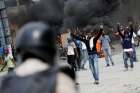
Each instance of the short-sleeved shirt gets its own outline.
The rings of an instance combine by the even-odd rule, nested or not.
[[[67,50],[68,48],[67,55],[75,55],[74,48],[75,50],[76,46],[74,42],[70,42],[69,44],[68,42]]]
[[[137,36],[133,31],[132,43],[133,44],[135,44],[135,42],[134,38],[138,37]]]
[[[140,30],[138,30],[137,35],[140,36]]]
[[[109,44],[111,41],[108,35],[105,35],[100,38],[102,45],[103,49],[110,48],[110,45]]]
[[[82,50],[86,50],[87,48],[85,43],[81,41],[82,46]]]

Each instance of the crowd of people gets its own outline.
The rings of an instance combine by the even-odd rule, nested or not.
[[[105,57],[104,56],[106,67],[109,67],[111,63],[112,66],[116,65],[112,57],[111,48],[112,47],[111,42],[112,42],[109,36],[104,29],[104,26],[100,24],[98,32],[93,30],[85,33],[86,32],[74,31],[70,30],[67,32],[71,34],[70,35],[67,39],[68,42],[67,47],[67,60],[68,64],[70,64],[72,69],[75,71],[83,70],[87,69],[85,67],[85,63],[89,62],[89,65],[92,73],[95,80],[94,84],[99,84],[99,73],[98,60],[99,56],[97,50],[97,41],[100,40],[103,52]],[[138,44],[135,44],[135,40],[137,40],[139,44],[140,37],[139,32],[140,34],[140,30],[136,32],[132,23],[133,22],[129,22],[128,25],[124,26],[119,23],[117,25],[117,31],[113,32],[114,34],[112,35],[120,36],[120,40],[123,52],[123,56],[125,71],[127,71],[129,67],[128,62],[127,62],[130,57],[130,67],[132,71],[134,67],[134,62],[138,62],[138,61],[135,48]]]
[[[89,29],[92,31],[83,32],[78,30],[73,31],[69,29],[68,30],[67,44],[66,47],[67,62],[70,66],[72,71],[75,71],[86,70],[85,64],[89,62],[89,65],[92,73],[95,80],[94,84],[99,84],[99,70],[98,61],[99,55],[97,51],[97,41],[100,41],[101,47],[102,45],[101,49],[103,50],[105,66],[108,67],[111,65],[114,66],[115,64],[115,63],[112,57],[111,48],[112,47],[111,42],[112,42],[109,35],[107,33],[104,28],[104,25],[99,25],[99,29],[95,31],[93,29]],[[139,45],[139,41],[136,45],[135,43],[135,39],[138,39],[136,40],[140,41],[140,30],[139,30],[136,32],[132,23],[133,22],[129,22],[129,24],[125,26],[124,26],[119,23],[117,25],[117,32],[113,32],[116,36],[120,36],[120,43],[122,45],[123,53],[122,57],[123,56],[125,71],[127,71],[129,67],[128,62],[127,62],[129,57],[130,59],[130,68],[133,69],[134,67],[134,62],[138,62],[135,46]],[[2,70],[7,66],[8,66],[9,72],[13,71],[14,67],[15,69],[14,56],[8,51],[5,52],[4,63],[4,65],[1,70]],[[35,54],[34,56],[36,56]],[[50,57],[49,59],[51,59]],[[19,61],[18,59],[17,61]],[[58,49],[58,46],[57,47]]]
[[[69,30],[69,35],[67,39],[66,53],[67,55],[67,62],[70,66],[65,65],[65,66],[60,67],[55,59],[56,58],[57,50],[56,39],[52,29],[51,28],[48,24],[40,22],[31,22],[22,27],[17,35],[16,40],[16,49],[17,53],[16,58],[16,63],[20,63],[20,65],[15,68],[14,57],[9,56],[9,51],[6,52],[5,59],[6,65],[10,64],[9,69],[9,74],[4,77],[0,83],[0,89],[1,93],[17,93],[17,91],[23,93],[44,93],[44,91],[48,93],[62,93],[66,92],[73,93],[77,93],[75,78],[75,72],[81,70],[86,70],[85,64],[89,62],[89,66],[91,70],[93,76],[95,80],[94,84],[98,86],[100,78],[99,75],[99,68],[98,64],[99,62],[98,60],[99,56],[97,51],[97,47],[96,47],[98,40],[100,40],[103,52],[105,57],[104,56],[104,60],[107,67],[111,66],[109,65],[115,66],[115,62],[113,58],[112,59],[111,46],[111,40],[109,36],[104,29],[104,25],[99,25],[99,30],[86,32],[74,31]],[[117,32],[115,32],[115,35],[119,35],[122,47],[123,56],[124,64],[125,71],[129,71],[128,58],[130,58],[130,67],[132,71],[134,67],[134,62],[138,62],[137,56],[136,54],[134,41],[135,39],[140,40],[139,30],[136,34],[132,22],[128,22],[130,23],[126,26],[122,26],[119,22],[117,25]],[[14,83],[17,86],[13,86]],[[21,42],[21,41],[25,41],[26,42]],[[67,81],[67,85],[65,84]],[[14,67],[15,69],[13,70]],[[8,83],[6,82],[9,81]]]
[[[7,48],[4,49],[3,47],[0,55],[1,63],[0,64],[1,66],[0,71],[5,71],[3,70],[8,69],[8,73],[9,72],[13,71],[16,65],[15,60],[16,62],[16,60],[15,56],[16,58],[15,53],[16,51],[14,49],[11,45],[8,45]]]
[[[105,67],[116,66],[115,61],[112,56],[112,52],[111,50],[112,46],[111,43],[112,41],[109,36],[105,29],[105,24],[98,25],[98,29],[87,29],[80,31],[83,29],[67,29],[67,38],[65,39],[66,45],[62,46],[61,41],[57,44],[56,33],[66,24],[62,22],[66,22],[63,15],[61,19],[61,11],[54,11],[55,9],[60,8],[60,6],[56,7],[54,1],[50,2],[48,7],[42,3],[45,3],[40,1],[29,7],[29,16],[28,22],[21,27],[17,33],[15,43],[16,55],[14,54],[15,50],[9,49],[4,51],[3,61],[3,66],[0,70],[3,71],[5,67],[8,67],[8,73],[4,76],[0,76],[0,93],[78,93],[76,79],[76,71],[85,70],[87,69],[85,65],[87,63],[89,63],[89,67],[92,73],[93,77],[95,81],[94,84],[97,85],[100,83],[99,66],[99,53],[97,47],[98,41],[101,44],[99,48],[103,51],[104,57]],[[124,26],[118,22],[117,27],[117,32],[110,32],[116,35],[120,36],[120,40],[122,48],[124,65],[125,71],[128,71],[129,69],[133,70],[135,62],[138,62],[137,56],[135,48],[135,40],[137,38],[139,46],[140,38],[140,26],[138,31],[135,31],[134,27],[132,22],[128,22],[128,25]],[[57,56],[58,47],[66,52],[61,54],[67,56],[67,61],[65,65],[61,64],[60,60],[56,60]],[[130,59],[130,67],[128,64],[128,59]],[[54,3],[54,6],[51,6],[51,3]],[[74,22],[79,21],[78,19]],[[94,13],[91,12],[93,16]],[[55,15],[58,13],[59,15]],[[57,37],[61,38],[60,36]],[[87,21],[82,21],[85,22]]]
[[[68,29],[67,32],[68,34],[66,39],[67,43],[65,47],[65,53],[67,57],[67,62],[70,66],[64,66],[62,67],[58,66],[58,62],[55,60],[58,48],[56,41],[56,37],[52,28],[48,24],[41,22],[30,22],[21,28],[16,38],[16,49],[17,55],[14,55],[13,51],[11,47],[5,50],[4,61],[4,65],[1,69],[1,72],[7,66],[9,74],[5,77],[3,79],[0,83],[0,91],[3,93],[10,93],[12,90],[12,93],[17,93],[17,91],[23,93],[43,93],[39,91],[47,91],[47,93],[64,93],[62,92],[76,93],[75,71],[86,70],[85,64],[88,63],[94,79],[95,80],[94,84],[97,85],[100,83],[99,70],[99,59],[98,61],[99,55],[97,49],[97,44],[99,40],[102,47],[100,47],[103,52],[105,65],[106,67],[115,66],[115,61],[112,57],[112,50],[111,52],[112,47],[111,43],[112,41],[107,33],[103,24],[98,26],[99,29],[87,29],[87,31],[74,30]],[[140,38],[140,26],[138,31],[135,30],[132,22],[128,22],[128,25],[124,26],[118,22],[116,27],[117,31],[112,32],[113,34],[120,37],[120,43],[122,47],[124,66],[126,72],[130,69],[133,70],[134,66],[134,62],[138,62],[135,46],[139,46]],[[5,87],[7,80],[11,81]],[[15,84],[19,87],[15,89],[16,88],[12,85]],[[128,64],[128,59],[130,59],[130,67]],[[20,65],[15,68],[16,64],[20,64]],[[61,87],[65,87],[65,90],[62,90]],[[31,91],[33,87],[36,91]],[[135,40],[139,41],[135,44]],[[65,82],[67,82],[67,86],[65,86]],[[44,85],[47,86],[48,87],[44,87]],[[63,42],[58,42],[61,43]]]

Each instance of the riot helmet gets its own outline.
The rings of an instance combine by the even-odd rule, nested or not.
[[[46,63],[52,64],[54,63],[54,59],[56,52],[56,36],[54,32],[51,28],[50,26],[45,23],[39,22],[33,22],[29,23],[25,25],[21,28],[17,34],[16,41],[17,54],[20,56],[21,56],[21,60],[24,61],[29,58],[38,58],[42,60],[44,61],[42,62],[48,62]]]

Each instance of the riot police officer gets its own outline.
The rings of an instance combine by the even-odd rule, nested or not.
[[[41,22],[32,22],[34,23],[29,23],[22,27],[17,35],[16,39],[17,57],[17,61],[22,63],[14,70],[14,72],[5,77],[1,84],[0,88],[0,92],[3,93],[76,93],[75,85],[74,80],[67,75],[61,71],[59,69],[55,64],[56,46],[55,39],[55,35],[53,31],[50,26],[46,24]]]

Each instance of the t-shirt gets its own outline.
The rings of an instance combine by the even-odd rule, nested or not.
[[[93,39],[94,41],[94,37],[92,37],[89,41],[90,49],[92,50],[94,46]]]
[[[109,44],[111,41],[108,35],[104,35],[106,36],[102,36],[100,39],[102,44],[103,49],[110,48],[110,45]]]
[[[86,50],[87,48],[85,43],[81,41],[82,46],[82,50]]]
[[[68,48],[67,55],[75,55],[74,48],[75,50],[76,46],[74,42],[70,42],[72,43],[68,43],[67,50]]]
[[[138,37],[137,36],[133,31],[132,43],[133,45],[135,42],[134,38]]]
[[[71,32],[70,32],[66,35],[69,35],[67,37],[68,39],[72,39],[71,34]]]
[[[140,36],[140,29],[137,33],[138,36]]]

